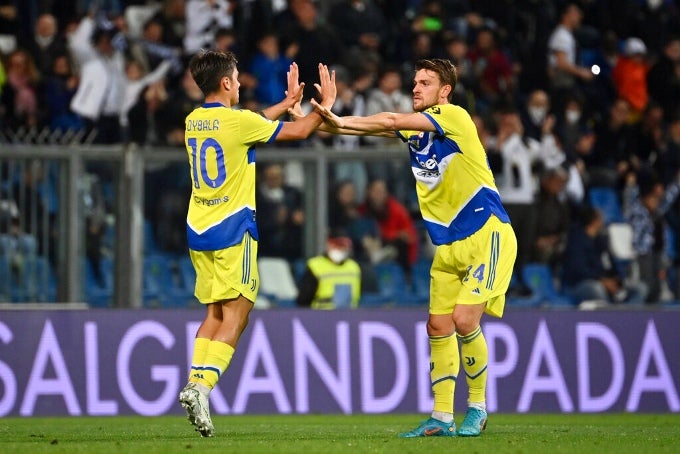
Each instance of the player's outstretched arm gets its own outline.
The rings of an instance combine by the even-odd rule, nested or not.
[[[402,113],[384,112],[365,117],[357,116],[348,116],[340,117],[334,114],[331,110],[313,100],[311,102],[317,112],[318,112],[324,117],[324,121],[333,128],[339,130],[351,130],[358,131],[367,135],[372,135],[401,130],[436,131],[434,124],[426,116],[419,112],[406,114]]]
[[[297,64],[294,61],[290,66],[287,75],[287,89],[285,92],[285,98],[280,102],[263,110],[262,113],[265,117],[271,120],[277,119],[302,100],[305,83],[299,83],[299,69]]]

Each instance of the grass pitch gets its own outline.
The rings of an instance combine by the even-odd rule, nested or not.
[[[230,453],[424,453],[428,454],[460,452],[465,454],[484,453],[565,453],[569,452],[616,453],[680,452],[680,414],[512,415],[491,414],[486,431],[478,438],[439,438],[399,439],[397,433],[411,429],[423,419],[424,415],[333,415],[213,416],[216,432],[215,438],[202,439],[182,416],[142,417],[4,418],[0,419],[0,453],[78,452],[87,453],[207,453],[211,452]]]

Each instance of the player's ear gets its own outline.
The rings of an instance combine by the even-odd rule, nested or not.
[[[221,82],[222,87],[227,91],[230,91],[231,87],[231,79],[228,77],[223,77],[220,82]]]
[[[448,99],[450,96],[452,89],[451,85],[447,84],[444,84],[440,89],[440,94],[444,97]]]

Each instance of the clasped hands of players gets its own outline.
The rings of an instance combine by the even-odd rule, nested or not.
[[[287,74],[287,88],[285,95],[291,106],[288,111],[292,118],[296,120],[305,116],[301,108],[301,104],[305,83],[298,82],[299,76],[299,69],[297,64],[293,61]],[[335,71],[329,71],[328,66],[319,62],[318,68],[320,81],[314,85],[321,98],[321,102],[319,103],[312,99],[313,105],[326,108],[329,112],[335,101],[337,94],[337,90],[335,80]],[[318,112],[323,115],[323,112]]]
[[[342,119],[333,114],[331,110],[337,95],[337,90],[335,80],[336,77],[335,70],[330,72],[326,64],[318,63],[320,83],[314,85],[321,98],[319,103],[313,97],[310,102],[317,112],[322,115],[325,121],[339,129]],[[299,70],[297,64],[293,62],[287,75],[287,79],[288,89],[284,92],[293,107],[288,108],[288,113],[294,121],[306,116],[303,111],[301,105],[305,83],[298,83]]]

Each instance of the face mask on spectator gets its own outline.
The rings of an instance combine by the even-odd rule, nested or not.
[[[653,11],[657,9],[662,5],[663,1],[664,0],[647,0],[647,2],[649,9]]]
[[[581,112],[577,110],[567,110],[566,113],[566,120],[568,124],[574,124],[578,122],[580,120],[581,116]]]
[[[349,251],[344,249],[342,249],[330,248],[327,253],[330,260],[337,264],[341,263],[349,257]]]
[[[539,107],[532,106],[527,109],[532,120],[536,124],[542,123],[545,118],[548,110],[544,107]]]

